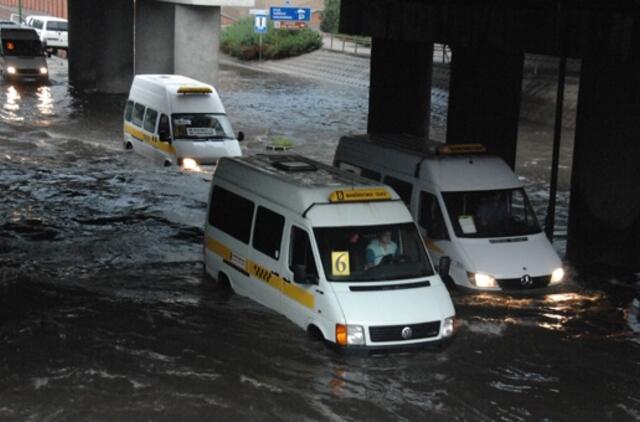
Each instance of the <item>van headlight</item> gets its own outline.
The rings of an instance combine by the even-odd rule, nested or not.
[[[555,284],[559,283],[563,280],[565,273],[564,269],[561,267],[556,269],[552,272],[550,284]]]
[[[364,329],[363,326],[357,325],[350,325],[336,324],[336,343],[342,346],[346,346],[365,345]]]
[[[189,158],[184,158],[182,161],[182,167],[184,170],[193,171],[200,171],[200,168],[198,164],[195,159]]]
[[[497,287],[497,284],[495,278],[486,274],[480,273],[469,273],[469,277],[471,282],[477,287],[484,288],[492,288]]]
[[[11,75],[15,75],[16,73],[16,68],[13,66],[8,66],[7,69],[7,73]]]
[[[441,332],[443,338],[447,338],[452,336],[454,334],[455,330],[455,317],[450,317],[445,319],[443,323]]]
[[[48,73],[48,69],[45,67],[41,67],[39,70],[41,75],[47,75]]]

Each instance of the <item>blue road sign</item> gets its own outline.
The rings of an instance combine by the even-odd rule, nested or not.
[[[254,31],[257,33],[266,33],[267,31],[267,16],[265,15],[255,15],[254,24]]]
[[[271,20],[276,21],[309,21],[311,17],[311,8],[287,7],[270,7],[270,16]]]

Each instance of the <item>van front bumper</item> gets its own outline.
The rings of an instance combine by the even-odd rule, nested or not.
[[[365,355],[389,353],[396,353],[422,351],[428,351],[439,352],[445,350],[454,340],[456,336],[455,333],[453,336],[436,340],[428,341],[417,343],[404,344],[384,345],[347,346],[341,346],[331,342],[327,342],[330,348],[343,355]]]

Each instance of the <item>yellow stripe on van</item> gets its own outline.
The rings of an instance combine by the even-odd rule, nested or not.
[[[150,135],[146,133],[142,130],[131,123],[125,122],[124,125],[124,132],[132,136],[136,139],[149,145],[155,148],[165,152],[169,154],[176,155],[176,151],[173,145],[167,142],[160,141],[157,136]]]
[[[246,260],[245,269],[249,276],[267,284],[291,299],[312,310],[315,308],[315,297],[304,289],[292,283],[287,282],[281,277],[270,270],[250,260]],[[206,236],[206,245],[207,249],[228,261],[231,261],[232,255],[232,251],[226,246],[209,236]]]
[[[229,262],[231,260],[232,254],[231,250],[222,244],[211,237],[207,236],[206,239],[206,245],[207,249],[213,252],[221,257]]]

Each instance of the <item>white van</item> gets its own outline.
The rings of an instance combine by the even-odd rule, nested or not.
[[[341,137],[335,156],[334,165],[340,168],[389,185],[396,190],[410,209],[427,240],[427,247],[435,260],[448,256],[451,260],[450,276],[457,285],[473,289],[494,290],[514,290],[544,287],[561,282],[564,276],[561,260],[541,229],[521,182],[502,159],[484,154],[484,147],[478,144],[460,145],[448,145],[404,135],[364,135]]]
[[[50,16],[31,16],[28,16],[26,20],[27,24],[36,30],[45,49],[46,50],[50,50],[53,54],[57,53],[57,50],[68,50],[68,21],[64,19]]]
[[[409,212],[396,193],[388,187],[299,156],[285,155],[260,155],[251,157],[222,159],[213,177],[205,233],[205,260],[207,273],[220,282],[229,283],[233,290],[283,314],[296,324],[340,347],[369,349],[420,346],[449,340],[453,336],[455,312],[450,296],[439,275],[435,273],[416,226]]]
[[[134,78],[124,113],[124,146],[165,165],[177,164],[188,169],[201,165],[215,164],[219,158],[243,155],[239,143],[244,137],[241,131],[236,139],[222,103],[215,89],[210,85],[180,75],[138,75]]]
[[[45,55],[40,41],[37,35],[33,29],[9,26],[0,26],[0,70],[4,79],[12,81],[35,81],[48,82],[48,68]]]

